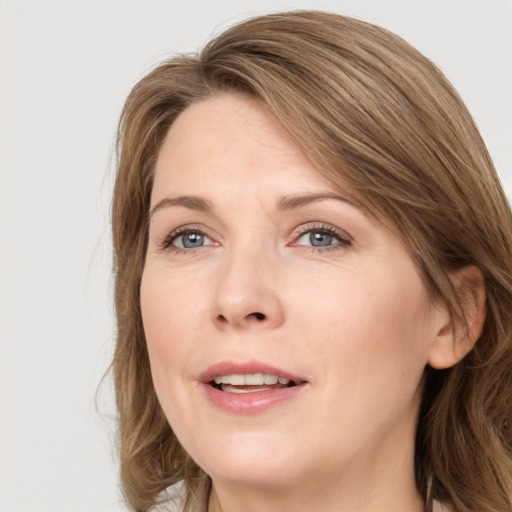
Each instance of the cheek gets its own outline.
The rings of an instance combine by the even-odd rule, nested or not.
[[[197,341],[193,336],[200,323],[198,316],[200,308],[197,299],[197,290],[164,275],[160,272],[145,271],[141,284],[141,309],[153,383],[157,396],[166,417],[173,428],[185,425],[181,430],[186,432],[186,426],[194,425],[197,417],[190,412],[190,386],[193,381],[191,376],[187,373],[187,363],[197,350]]]
[[[145,333],[149,345],[157,344],[170,345],[177,348],[188,343],[184,338],[191,338],[204,320],[205,302],[205,290],[199,290],[200,278],[180,279],[173,273],[163,271],[158,268],[150,269],[143,272],[141,287],[141,308]]]
[[[199,306],[187,287],[156,273],[144,272],[141,284],[141,309],[144,329],[150,361],[152,374],[157,394],[162,389],[172,389],[169,385],[183,370],[184,366],[183,362],[193,347],[190,334],[194,332],[199,324],[198,311]]]
[[[306,291],[300,294],[301,300],[297,302],[297,336],[302,335],[321,364],[331,369],[337,382],[343,380],[343,389],[351,389],[361,382],[380,379],[383,383],[388,379],[390,385],[395,382],[400,386],[399,380],[409,379],[413,386],[420,378],[426,363],[431,330],[428,320],[429,302],[424,286],[414,267],[410,269],[406,267],[401,270],[393,269],[373,276],[371,272],[346,274],[343,279],[318,281]],[[404,276],[397,280],[395,276]]]

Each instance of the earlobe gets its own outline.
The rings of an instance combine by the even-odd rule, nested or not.
[[[450,277],[458,296],[459,306],[455,314],[451,315],[447,306],[439,306],[436,311],[436,335],[430,350],[428,363],[435,369],[446,369],[456,364],[470,352],[481,335],[486,315],[485,302],[485,282],[481,270],[474,265],[469,265],[454,272]]]

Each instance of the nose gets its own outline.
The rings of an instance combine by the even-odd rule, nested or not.
[[[281,295],[275,275],[275,265],[259,251],[254,251],[249,255],[246,250],[244,254],[230,254],[224,264],[217,283],[212,311],[213,321],[219,329],[272,329],[280,326],[284,320],[283,305],[281,301]]]

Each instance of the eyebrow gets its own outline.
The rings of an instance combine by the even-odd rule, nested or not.
[[[181,197],[169,198],[165,198],[160,201],[151,209],[150,214],[151,218],[155,213],[164,208],[175,206],[180,206],[197,211],[206,212],[212,211],[213,207],[211,202],[207,200],[197,196],[179,196]]]
[[[332,199],[347,203],[361,210],[361,206],[354,201],[338,194],[328,193],[314,193],[312,194],[293,194],[285,196],[279,201],[278,206],[279,210],[287,210],[294,209],[319,201]]]
[[[278,203],[278,210],[290,210],[302,207],[318,201],[327,200],[336,200],[344,202],[360,209],[361,206],[346,197],[337,194],[329,193],[314,193],[310,194],[293,194],[282,197]],[[151,218],[155,213],[164,208],[178,206],[201,212],[211,212],[213,209],[213,205],[209,200],[196,196],[180,196],[173,198],[165,198],[160,201],[151,209],[149,217]]]

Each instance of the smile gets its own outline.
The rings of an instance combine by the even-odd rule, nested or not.
[[[224,392],[235,393],[251,393],[265,391],[270,391],[287,387],[291,387],[295,385],[293,381],[285,377],[281,377],[277,375],[258,373],[252,374],[232,374],[216,376],[211,383],[214,387]]]
[[[245,362],[235,362],[225,361],[212,366],[202,373],[198,379],[200,385],[208,402],[216,408],[232,414],[256,414],[261,413],[278,404],[291,401],[309,387],[309,382],[304,378],[267,364],[255,361]]]

